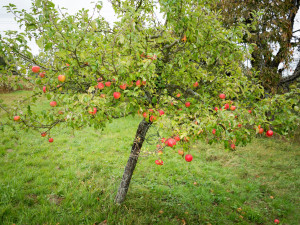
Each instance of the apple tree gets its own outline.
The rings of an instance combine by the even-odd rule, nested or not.
[[[42,137],[48,137],[49,144],[56,139],[50,132],[58,126],[65,126],[75,129],[90,126],[96,129],[103,129],[107,123],[114,119],[132,114],[139,114],[142,118],[137,129],[129,157],[115,201],[119,203],[124,201],[147,132],[152,125],[168,132],[170,137],[157,137],[157,152],[180,145],[179,154],[184,155],[187,162],[191,162],[193,158],[188,146],[192,142],[201,139],[209,143],[222,142],[226,149],[235,150],[237,146],[245,145],[257,134],[265,134],[270,138],[274,133],[289,136],[299,124],[299,110],[295,107],[299,102],[299,89],[295,89],[287,95],[278,95],[264,99],[264,89],[254,77],[246,76],[243,67],[244,60],[252,54],[241,43],[245,34],[250,35],[245,25],[230,27],[223,27],[219,14],[211,9],[207,1],[203,0],[171,1],[138,0],[110,1],[119,19],[112,27],[101,15],[102,2],[96,3],[91,16],[83,9],[73,16],[57,8],[51,0],[35,0],[32,5],[31,12],[20,11],[12,4],[6,6],[8,11],[14,14],[18,23],[24,28],[23,32],[8,31],[1,37],[0,52],[7,60],[9,67],[1,72],[7,77],[12,75],[12,69],[17,68],[18,75],[13,77],[16,83],[27,82],[33,86],[33,95],[8,106],[0,104],[1,109],[7,112],[8,119],[3,118],[2,129],[6,126],[18,126],[39,131]],[[49,106],[41,111],[36,111],[34,105],[41,95],[49,101]],[[39,55],[33,55],[27,41],[34,39],[40,50]],[[164,165],[159,158],[154,162],[158,165]],[[158,9],[163,19],[157,18]]]
[[[288,69],[293,59],[293,54],[299,46],[300,30],[296,28],[296,16],[299,10],[300,2],[299,0],[285,0],[287,1],[275,0],[271,1],[267,0],[255,1],[256,0],[243,1],[225,0],[217,3],[216,5],[214,1],[212,6],[217,10],[221,10],[222,19],[224,26],[234,26],[238,20],[249,26],[252,36],[244,35],[243,39],[243,43],[248,45],[255,44],[251,56],[251,66],[256,70],[261,72],[257,74],[258,78],[262,83],[265,89],[272,93],[282,92],[280,87],[284,87],[296,81],[300,76],[300,70],[296,68],[291,76],[283,76],[284,69]],[[300,61],[296,67],[300,68]],[[256,12],[260,12],[258,17]]]

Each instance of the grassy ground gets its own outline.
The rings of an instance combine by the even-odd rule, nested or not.
[[[156,147],[149,144],[145,145],[133,177],[126,201],[123,205],[117,206],[113,202],[140,118],[130,117],[116,120],[101,132],[90,128],[74,132],[65,128],[56,129],[52,134],[54,142],[50,143],[36,131],[27,132],[6,128],[0,135],[0,224],[92,224],[107,221],[107,224],[261,224],[274,224],[274,219],[279,219],[282,224],[299,224],[299,189],[300,183],[299,146],[271,139],[257,139],[246,147],[239,148],[234,152],[228,152],[218,145],[211,146],[201,143],[196,143],[190,147],[195,160],[188,164],[173,150],[167,149],[161,157],[165,162],[165,166],[157,166],[154,162],[158,157],[147,153]],[[17,92],[12,94],[0,95],[7,103],[25,92]]]

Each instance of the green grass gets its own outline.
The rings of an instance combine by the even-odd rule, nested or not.
[[[153,162],[159,157],[148,153],[155,150],[155,146],[146,143],[133,176],[129,191],[125,203],[119,206],[114,204],[114,199],[140,118],[130,117],[116,120],[107,126],[103,132],[88,128],[75,132],[64,127],[56,128],[52,133],[55,142],[50,143],[36,131],[13,130],[7,126],[0,136],[0,224],[92,224],[106,220],[110,224],[190,224],[274,224],[274,219],[278,218],[282,224],[299,224],[299,199],[300,173],[299,160],[300,146],[272,139],[257,139],[246,147],[240,147],[234,152],[225,151],[221,146],[196,143],[190,147],[195,160],[187,164],[175,151],[167,148],[161,158],[165,162],[165,166],[158,166]],[[18,92],[10,94],[0,95],[7,103],[28,92]]]

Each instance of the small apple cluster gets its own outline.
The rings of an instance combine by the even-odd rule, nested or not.
[[[184,141],[184,142],[188,142],[188,138],[184,137],[183,139],[180,139],[179,135],[176,135],[172,137],[167,139],[165,138],[161,138],[160,142],[163,144],[164,144],[164,146],[160,144],[156,144],[158,145],[156,146],[158,150],[158,155],[162,155],[163,154],[163,150],[165,147],[169,147],[172,148],[176,146],[177,142]],[[185,160],[188,162],[190,162],[193,160],[193,156],[189,154],[186,154],[185,156]],[[163,165],[163,161],[160,159],[158,160],[157,160],[154,162],[158,165]],[[180,149],[179,148],[178,153],[179,155],[184,156],[184,151]]]
[[[214,109],[217,113],[218,110],[222,111],[222,109],[226,110],[231,109],[229,110],[234,111],[236,110],[236,106],[233,105],[233,101],[230,101],[230,106],[228,103],[224,104],[224,107],[222,108],[215,107]],[[272,130],[268,130],[266,133],[267,138],[268,137],[272,137],[273,136],[273,132]],[[261,128],[261,125],[258,125],[257,130],[258,128],[258,133],[261,134],[265,131],[263,130],[265,129]],[[220,93],[222,94],[219,94],[219,98],[223,100],[225,100],[226,96],[224,93]],[[230,146],[231,149],[234,150],[235,150],[236,145],[235,147],[234,141],[231,141]],[[216,129],[213,129],[212,132],[213,135],[216,135]],[[240,127],[241,129],[242,125],[240,122],[238,125],[239,129]],[[252,110],[248,110],[248,113],[251,114],[252,112]],[[237,115],[234,117],[237,118]],[[230,122],[229,125],[231,125]]]
[[[32,66],[32,72],[35,73],[39,73],[39,77],[40,75],[40,78],[45,78],[46,74],[46,72],[44,71],[40,73],[38,72],[40,72],[40,67],[38,66]],[[65,82],[66,78],[66,76],[64,75],[58,75],[58,81],[63,82],[61,83]],[[47,86],[43,86],[43,92],[46,93],[49,88]],[[61,85],[57,85],[58,90],[62,91],[62,89]]]
[[[112,81],[107,81],[104,83],[102,82],[102,78],[98,78],[98,84],[94,87],[100,90],[104,90],[105,87],[110,87],[112,84],[113,83],[111,82],[116,83],[116,81],[113,77]],[[132,80],[130,84],[124,83],[120,84],[119,87],[120,89],[124,91],[125,90],[129,87],[133,87],[133,82]],[[137,80],[135,83],[137,87],[145,86],[146,85],[146,81]],[[121,93],[119,92],[115,92],[114,91],[113,96],[115,99],[119,99],[121,97]],[[100,96],[104,98],[105,98],[105,94],[101,94]]]
[[[156,113],[153,109],[148,109],[148,110],[142,113],[142,116],[147,120],[148,120],[153,123],[153,122],[157,121],[157,117],[160,116],[164,115],[166,113],[163,110],[159,109],[158,109]],[[141,111],[143,110],[138,110],[138,114],[140,115],[140,111]]]

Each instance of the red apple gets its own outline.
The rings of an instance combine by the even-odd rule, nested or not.
[[[172,147],[176,145],[176,140],[172,138],[170,138],[164,143],[170,147]]]
[[[161,160],[157,160],[154,162],[158,165],[163,165],[163,161]]]
[[[140,87],[141,85],[141,81],[139,80],[136,81],[136,86]]]
[[[190,102],[186,102],[185,105],[186,107],[190,107],[191,103]]]
[[[213,109],[217,112],[218,111],[218,107],[216,107]]]
[[[277,219],[275,219],[274,222],[275,224],[279,224],[281,222]]]
[[[41,135],[43,137],[44,137],[48,134],[46,132],[42,132]]]
[[[237,107],[232,105],[230,108],[232,112],[233,111],[236,109],[236,108]]]
[[[242,127],[242,126],[239,122],[238,127]]]
[[[161,115],[165,114],[163,110],[158,110],[160,116],[163,116]]]
[[[213,129],[212,132],[212,134],[216,134],[216,129]]]
[[[163,144],[165,142],[165,138],[162,138],[161,141]]]
[[[59,74],[58,79],[60,82],[64,82],[66,78],[65,75],[60,75]]]
[[[42,79],[43,78],[45,77],[45,73],[47,72],[41,72],[43,73],[39,73],[39,75]]]
[[[195,88],[199,86],[199,83],[197,81],[193,84],[193,88],[194,86]]]
[[[66,65],[68,68],[70,66],[67,62]]]
[[[51,144],[53,142],[53,138],[49,138],[48,140]]]
[[[125,90],[127,86],[127,84],[125,83],[119,86],[122,90]]]
[[[182,95],[179,93],[175,96],[178,98]]]
[[[121,93],[119,92],[115,92],[114,91],[113,96],[115,99],[119,99],[121,97]]]
[[[222,99],[225,99],[226,97],[226,95],[222,93],[223,94],[221,94],[218,96]]]
[[[261,134],[265,131],[264,130],[263,128],[259,128],[259,132],[257,133]]]
[[[185,157],[185,159],[187,162],[191,162],[193,160],[193,156],[189,154],[188,153]]]
[[[34,73],[38,73],[40,71],[40,67],[38,66],[34,66],[33,65],[32,70]]]
[[[148,109],[149,112],[154,112],[154,110],[152,109]]]
[[[233,144],[230,145],[231,149],[233,149],[234,150],[236,146]]]
[[[180,137],[178,135],[173,138],[177,141],[180,141]]]
[[[183,156],[184,155],[184,151],[179,149],[178,152],[179,155]]]
[[[57,103],[56,101],[51,101],[50,104],[50,106],[55,107],[56,107]]]
[[[247,111],[251,114],[253,112],[250,110]]]
[[[266,132],[266,136],[270,137],[273,136],[273,131],[271,130],[269,130]]]
[[[109,81],[105,83],[105,86],[110,87],[111,85],[111,81],[110,83]]]
[[[225,110],[229,109],[229,104],[227,102],[224,106]]]
[[[99,82],[97,86],[100,90],[104,89],[105,86],[104,85],[102,82]]]
[[[159,150],[158,153],[158,155],[162,155],[163,153],[163,151]]]
[[[150,116],[150,121],[152,122],[156,121],[157,117],[153,115]]]
[[[43,86],[43,92],[46,93],[47,87],[45,86]]]
[[[95,115],[97,112],[97,108],[95,107],[94,106],[93,111],[89,111],[89,112],[91,115]]]
[[[19,121],[20,120],[20,116],[14,116],[14,121]]]
[[[96,114],[97,112],[97,108],[95,106],[93,109],[93,113]]]
[[[172,102],[169,104],[172,106],[175,104]]]
[[[147,112],[144,112],[143,115],[144,118],[147,118],[148,116]]]

